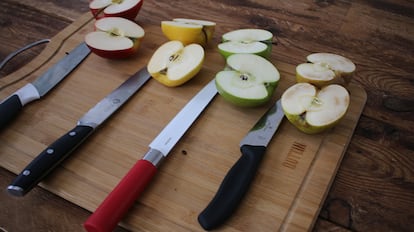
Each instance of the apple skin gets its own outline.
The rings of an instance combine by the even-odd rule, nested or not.
[[[191,19],[180,18],[176,18],[171,21],[161,21],[161,29],[164,35],[171,41],[176,40],[181,41],[184,45],[188,45],[194,43],[200,44],[201,46],[206,47],[211,40],[214,34],[216,24],[213,22],[203,20]]]
[[[101,57],[111,59],[122,59],[130,57],[134,55],[138,52],[141,42],[145,34],[144,29],[137,24],[133,21],[124,18],[118,17],[105,17],[95,21],[95,31],[87,34],[85,37],[85,43],[93,53]],[[104,49],[98,46],[94,46],[90,41],[96,39],[97,36],[104,39],[109,43],[115,44],[120,43],[120,40],[126,41],[132,45],[128,48],[122,49]],[[119,26],[121,29],[125,23],[130,27],[133,27],[136,32],[139,32],[133,36],[137,37],[125,36],[113,36],[111,32],[114,26]],[[106,25],[102,25],[102,21],[107,21],[110,20],[112,21]]]
[[[144,0],[139,0],[135,6],[129,9],[115,13],[107,13],[105,12],[105,8],[111,5],[113,1],[113,0],[104,0],[103,1],[107,2],[107,5],[102,8],[92,8],[90,4],[94,1],[90,1],[89,7],[91,12],[95,19],[99,19],[105,17],[120,17],[125,18],[130,20],[134,20],[138,14],[143,4]],[[122,2],[124,0],[118,0],[118,2]],[[102,1],[102,0],[98,0],[98,1]]]
[[[202,67],[204,61],[205,53],[201,45],[197,44],[184,45],[181,41],[170,41],[163,44],[155,51],[150,60],[147,67],[148,71],[155,80],[168,87],[176,87],[182,85],[192,79],[196,75],[198,74]],[[177,78],[177,70],[185,71],[182,76]],[[177,61],[173,61],[172,57],[177,57]],[[174,67],[174,71],[169,71]],[[189,68],[184,66],[189,65]],[[167,69],[166,72],[162,70]]]
[[[343,86],[335,84],[331,84],[323,87],[320,89],[313,85],[309,83],[298,83],[288,88],[282,95],[281,100],[282,108],[286,117],[291,124],[301,131],[307,134],[316,134],[321,133],[337,125],[345,115],[349,107],[350,101],[350,97],[348,92]],[[324,94],[328,91],[333,92],[336,94],[335,98],[330,98],[331,100],[333,99],[336,103],[340,102],[347,107],[339,111],[340,113],[335,115],[330,118],[328,123],[324,125],[313,125],[308,122],[307,114],[307,110],[313,110],[317,110],[317,108],[312,108],[311,104],[320,105],[324,105],[323,99],[322,102],[318,103],[320,94]],[[301,98],[302,104],[298,104],[297,101],[295,106],[298,112],[293,113],[287,111],[288,106],[288,95],[296,95],[297,98]],[[325,115],[329,113],[328,110],[325,114]],[[301,105],[309,105],[305,107]],[[331,106],[334,105],[336,106],[336,104],[331,104]],[[324,99],[328,101],[330,99]],[[309,109],[305,108],[309,106]],[[316,99],[316,103],[314,102]]]
[[[233,54],[226,59],[227,66],[224,70],[217,73],[215,78],[215,82],[218,93],[228,102],[237,106],[244,107],[256,107],[267,103],[271,98],[280,80],[280,75],[278,71],[271,62],[260,56],[252,54]],[[261,98],[248,98],[244,96],[237,96],[240,92],[238,91],[249,92],[256,91],[261,90],[263,94]],[[237,90],[226,89],[221,86],[224,82],[233,82],[235,82],[241,85]],[[244,75],[252,80],[262,79],[260,80],[264,82],[249,82],[248,78],[245,82],[237,82]],[[264,74],[259,72],[266,69],[266,77],[258,77]],[[253,70],[255,66],[260,67],[260,69]],[[272,78],[268,78],[271,74]],[[268,79],[272,79],[272,81],[268,81]],[[226,86],[230,85],[227,83]]]

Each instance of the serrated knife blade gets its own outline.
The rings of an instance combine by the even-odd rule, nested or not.
[[[108,95],[92,108],[78,121],[76,126],[50,145],[35,158],[32,162],[27,165],[8,187],[7,189],[10,194],[16,196],[23,196],[27,193],[50,173],[81,144],[103,123],[113,114],[150,79],[151,75],[147,71],[146,66],[133,75]]]

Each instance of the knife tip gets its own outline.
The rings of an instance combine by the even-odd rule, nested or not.
[[[24,192],[23,188],[22,188],[18,186],[13,185],[9,185],[7,188],[8,193],[14,196],[20,197],[24,196]]]

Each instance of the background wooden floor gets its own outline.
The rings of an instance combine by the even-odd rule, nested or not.
[[[198,1],[192,0],[182,1],[146,0],[144,5],[151,8],[138,16],[138,20],[157,24],[161,20],[179,17],[200,18],[213,20],[218,23],[215,40],[219,41],[219,36],[230,29],[237,23],[242,27],[258,27],[270,30],[274,33],[279,52],[272,58],[295,65],[301,63],[309,52],[322,51],[343,54],[355,62],[357,66],[357,71],[354,81],[364,87],[368,94],[368,100],[362,116],[315,226],[314,231],[414,231],[414,54],[414,1],[386,0],[337,1],[333,0],[295,1],[254,0],[250,1]],[[0,60],[13,51],[31,42],[44,38],[50,38],[88,10],[88,0],[61,1],[55,0],[5,0],[0,2]],[[36,188],[31,194],[21,199],[10,198],[3,190],[0,194],[0,228],[9,231],[80,231],[82,222],[89,216],[88,212],[40,188]],[[43,45],[23,53],[0,70],[0,78],[16,70],[35,57],[45,46]],[[4,190],[15,175],[0,168],[0,188]],[[218,14],[212,15],[204,15],[205,9]],[[24,230],[19,230],[22,224],[27,225]]]

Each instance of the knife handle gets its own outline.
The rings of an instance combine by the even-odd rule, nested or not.
[[[14,94],[8,98],[1,103],[0,106],[0,116],[1,114],[0,121],[0,129],[1,129],[5,128],[12,119],[16,117],[16,115],[20,112],[23,107],[23,106],[18,96],[19,95]]]
[[[199,214],[198,219],[201,226],[206,230],[210,230],[217,227],[230,217],[241,201],[248,189],[255,175],[266,149],[264,146],[258,146],[244,145],[240,147],[242,155],[225,176],[215,196],[205,209]]]
[[[32,101],[36,100],[40,98],[40,96],[36,88],[30,82],[24,86],[11,95],[6,99],[0,103],[0,130],[7,126],[9,122],[13,120],[16,117],[23,107],[23,106]]]
[[[141,159],[131,169],[106,198],[90,217],[88,218],[84,224],[85,229],[90,232],[110,232],[114,229],[136,200],[145,189],[157,171],[156,166],[148,160]]]
[[[7,188],[10,194],[16,196],[23,196],[35,186],[52,171],[79,145],[93,132],[94,128],[87,126],[79,126],[79,125],[61,137],[43,151],[27,166],[22,171]]]

